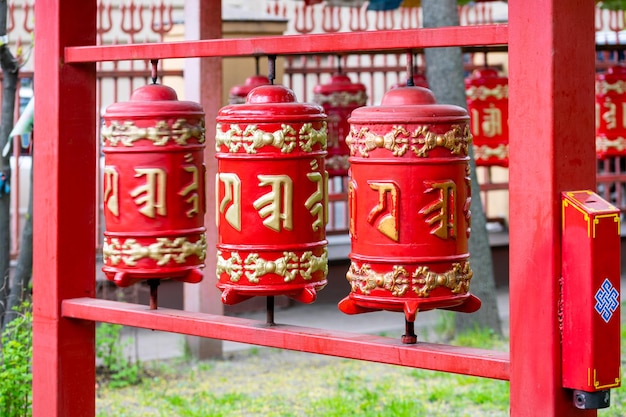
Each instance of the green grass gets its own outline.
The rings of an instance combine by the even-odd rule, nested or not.
[[[137,386],[119,389],[103,386],[98,390],[97,407],[99,417],[152,416],[213,417],[231,416],[264,417],[323,416],[402,417],[406,416],[451,417],[504,417],[509,415],[509,382],[388,365],[273,349],[255,348],[251,354],[239,354],[228,360],[193,362],[176,361],[167,365],[161,362],[148,372],[153,376],[145,379]],[[455,337],[450,344],[504,350],[508,348],[506,340],[498,340],[490,331],[478,330]],[[626,413],[626,389],[612,389],[611,408],[597,412],[599,417],[623,417]]]

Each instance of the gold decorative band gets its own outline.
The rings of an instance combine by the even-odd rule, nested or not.
[[[222,255],[222,251],[217,250],[217,266],[216,271],[218,276],[226,272],[231,282],[238,282],[244,273],[250,283],[258,284],[262,276],[269,274],[275,274],[284,277],[284,282],[289,282],[295,280],[299,274],[305,280],[311,280],[314,272],[323,271],[324,278],[328,273],[328,256],[327,247],[324,247],[322,255],[318,256],[313,255],[311,251],[306,251],[299,257],[293,252],[283,252],[283,256],[273,260],[268,260],[264,259],[257,253],[249,253],[245,260],[242,261],[241,257],[237,251],[231,252],[230,257],[226,260]]]
[[[277,148],[283,153],[289,153],[293,151],[297,143],[303,151],[310,152],[315,144],[319,143],[323,149],[326,149],[327,143],[327,123],[324,121],[320,130],[314,129],[311,123],[305,123],[298,132],[290,125],[282,124],[281,129],[273,132],[264,131],[256,125],[252,124],[248,125],[243,129],[237,124],[231,124],[227,131],[222,131],[222,124],[218,123],[216,129],[216,151],[219,152],[222,145],[226,147],[230,153],[237,153],[242,147],[247,154],[256,154],[257,150],[265,146],[271,146]]]
[[[468,99],[473,100],[485,100],[488,98],[492,97],[496,99],[508,99],[508,84],[502,84],[490,89],[484,86],[471,86],[466,89],[466,95]]]
[[[478,146],[474,146],[474,156],[476,160],[487,159],[494,157],[500,159],[504,159],[508,158],[509,154],[509,146],[504,144],[500,144],[496,147],[491,147],[486,145]]]
[[[348,155],[333,155],[326,158],[325,163],[326,170],[330,171],[331,170],[348,170],[350,166],[349,160],[348,159]]]
[[[346,107],[352,104],[353,105],[362,106],[366,104],[367,98],[367,94],[363,91],[359,91],[353,94],[345,91],[335,92],[328,94],[329,95],[316,93],[314,96],[313,101],[318,104],[322,105],[327,104],[333,106],[342,106]]]
[[[468,148],[471,142],[471,136],[468,123],[452,125],[452,129],[442,134],[432,133],[427,126],[421,126],[412,132],[401,126],[393,126],[391,130],[383,135],[370,132],[368,127],[363,127],[358,130],[352,128],[346,139],[351,155],[359,155],[363,157],[368,157],[370,151],[380,148],[388,149],[394,156],[403,157],[409,149],[418,157],[427,157],[429,152],[437,147],[441,147],[450,150],[453,155],[468,156]]]
[[[127,239],[122,242],[117,238],[113,238],[105,237],[103,247],[103,259],[106,265],[117,265],[121,262],[128,266],[135,266],[139,260],[147,258],[156,261],[158,266],[163,266],[172,261],[178,264],[185,263],[188,257],[193,256],[197,256],[199,260],[203,261],[206,256],[206,238],[203,233],[196,242],[191,242],[185,237],[180,237],[172,239],[163,237],[155,238],[156,242],[148,245],[139,244],[136,239]]]
[[[606,81],[596,81],[596,94],[606,94],[612,91],[618,94],[624,94],[626,91],[626,81],[622,80],[618,80],[614,83],[609,83]]]
[[[611,139],[600,137],[596,137],[596,151],[607,151],[610,149],[614,149],[621,152],[626,149],[626,139],[622,137],[618,137],[613,139]]]
[[[156,146],[166,146],[170,140],[178,145],[183,146],[187,145],[188,140],[195,137],[199,143],[205,143],[205,128],[203,118],[194,124],[190,124],[186,119],[178,119],[170,126],[166,120],[157,121],[153,127],[146,127],[142,128],[138,127],[131,121],[111,121],[110,125],[102,127],[102,136],[104,141],[108,142],[107,146],[116,146],[120,144],[128,147],[133,146],[135,142],[141,139],[146,139],[152,142]]]
[[[454,263],[449,271],[438,273],[430,271],[429,266],[419,266],[411,275],[404,266],[394,265],[391,271],[386,273],[380,273],[374,272],[369,264],[364,264],[359,268],[353,261],[346,276],[351,286],[352,292],[357,292],[367,295],[374,289],[383,289],[389,291],[394,296],[403,297],[408,291],[413,292],[419,297],[428,297],[433,289],[443,287],[450,289],[455,294],[463,294],[468,292],[473,273],[468,261],[459,263]]]

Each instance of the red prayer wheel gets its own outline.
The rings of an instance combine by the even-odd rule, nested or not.
[[[626,67],[621,65],[610,67],[605,73],[600,73],[596,75],[596,99],[595,103],[596,113],[596,153],[599,158],[603,159],[609,157],[626,155],[626,113],[624,109],[626,106]]]
[[[474,158],[477,166],[499,166],[508,167],[509,162],[508,105],[508,78],[500,76],[494,68],[482,68],[474,71],[470,77],[465,80],[467,103],[471,119],[471,132],[473,139]]]
[[[314,102],[322,106],[327,115],[328,129],[328,136],[326,166],[329,176],[346,176],[349,168],[348,160],[349,152],[345,139],[350,130],[348,118],[353,110],[366,104],[367,97],[365,85],[358,83],[352,83],[348,76],[341,74],[336,74],[331,78],[330,83],[314,86]]]
[[[248,93],[254,88],[258,86],[271,84],[268,77],[260,75],[256,75],[254,76],[248,77],[243,85],[238,85],[231,88],[229,92],[229,104],[242,104],[246,102],[246,98]]]
[[[408,322],[414,321],[417,312],[439,308],[472,313],[480,307],[480,300],[468,292],[473,273],[469,264],[468,241],[470,230],[470,174],[468,150],[471,143],[468,114],[462,107],[436,104],[432,91],[419,87],[404,87],[387,91],[380,106],[364,107],[355,110],[350,118],[351,130],[347,140],[350,150],[351,173],[349,187],[350,232],[352,247],[347,278],[351,286],[351,293],[338,304],[343,313],[352,314],[378,310],[403,311]]]
[[[305,303],[313,302],[316,298],[316,292],[325,286],[328,269],[328,259],[325,226],[327,222],[328,178],[325,167],[327,124],[323,109],[316,104],[298,103],[292,90],[277,85],[255,87],[248,95],[246,104],[224,106],[217,116],[216,145],[218,168],[216,180],[216,217],[218,230],[217,261],[218,288],[222,289],[222,301],[226,304],[234,304],[255,296],[285,295]]]
[[[104,160],[104,208],[105,226],[103,252],[103,270],[108,278],[120,286],[127,286],[141,280],[169,278],[186,282],[198,282],[202,279],[206,247],[204,220],[205,208],[205,188],[203,156],[205,141],[204,112],[199,104],[186,101],[178,101],[176,92],[168,86],[153,84],[141,87],[134,91],[129,102],[115,103],[106,109],[102,131]]]

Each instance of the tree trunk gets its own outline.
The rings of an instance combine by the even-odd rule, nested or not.
[[[9,139],[8,137],[13,127],[13,121],[15,106],[15,97],[19,66],[17,61],[12,55],[6,42],[7,4],[6,0],[0,0],[0,39],[2,43],[0,47],[0,66],[3,72],[2,109],[0,131],[0,151],[3,149]],[[0,323],[2,322],[6,308],[9,291],[11,238],[10,233],[10,193],[0,195]],[[4,174],[6,181],[10,182],[11,175],[10,156],[0,156],[0,173]]]
[[[29,287],[32,275],[33,257],[33,224],[32,220],[33,216],[33,168],[31,164],[29,203],[28,210],[22,231],[19,255],[14,275],[11,284],[4,321],[2,327],[3,330],[17,315],[13,309],[18,306],[26,299],[29,292]],[[33,157],[34,146],[30,156]]]
[[[470,314],[456,313],[456,331],[461,332],[477,326],[491,329],[498,335],[502,334],[500,318],[498,311],[492,260],[484,211],[481,200],[472,147],[470,147],[471,181],[472,187],[471,214],[472,212],[471,235],[469,242],[470,259],[474,276],[471,283],[471,292],[482,300],[482,305],[480,311]],[[465,90],[462,52],[459,47],[452,48],[425,48],[426,69],[428,82],[439,103],[457,105],[467,109]],[[458,26],[459,22],[457,4],[456,0],[422,0],[423,18],[424,27]]]

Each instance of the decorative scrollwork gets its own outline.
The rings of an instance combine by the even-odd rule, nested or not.
[[[596,82],[596,94],[600,94],[603,95],[609,92],[613,91],[618,94],[624,94],[626,91],[626,82],[622,80],[618,80],[614,83],[609,83],[605,81]]]
[[[466,94],[468,99],[473,100],[485,100],[488,98],[492,97],[496,99],[508,99],[508,84],[497,85],[497,86],[493,88],[489,88],[485,86],[471,86],[466,89]]]
[[[143,245],[135,239],[127,239],[123,242],[117,238],[105,238],[103,246],[103,258],[106,264],[117,265],[122,262],[128,266],[135,266],[139,260],[146,258],[155,260],[158,266],[163,266],[172,261],[178,264],[185,263],[190,256],[195,256],[201,261],[205,259],[206,253],[206,239],[203,233],[198,241],[194,242],[190,242],[186,237],[180,237],[172,239],[163,237],[156,238],[156,242],[148,245]]]
[[[313,101],[321,105],[327,104],[331,106],[340,107],[346,107],[350,105],[354,105],[361,106],[365,105],[367,100],[367,94],[363,91],[359,91],[355,93],[351,93],[346,91],[342,91],[340,92],[334,92],[330,94],[318,94],[320,93],[314,95]]]
[[[610,149],[614,149],[620,152],[624,151],[626,148],[626,139],[622,137],[618,137],[613,139],[604,138],[602,137],[596,137],[596,150],[601,152],[605,152]]]
[[[295,252],[283,252],[283,256],[272,260],[264,259],[257,253],[249,253],[244,261],[237,252],[231,252],[230,259],[224,259],[221,251],[217,251],[217,276],[225,273],[230,276],[230,281],[234,282],[238,282],[244,273],[249,282],[255,284],[259,283],[262,277],[268,274],[274,274],[284,277],[284,282],[290,282],[300,276],[305,280],[311,280],[315,272],[322,271],[325,278],[328,273],[328,254],[327,249],[325,246],[321,256],[315,256],[312,252],[308,251],[304,252],[299,258]]]
[[[500,144],[496,147],[491,147],[486,145],[478,146],[474,146],[474,156],[476,160],[486,160],[492,157],[495,157],[499,159],[504,159],[508,158],[509,154],[509,146],[504,144]]]
[[[402,297],[409,291],[413,292],[420,297],[428,297],[433,289],[444,286],[456,294],[463,294],[469,292],[469,284],[473,274],[467,261],[462,263],[454,263],[452,269],[443,273],[431,272],[428,266],[419,266],[412,275],[402,266],[394,265],[392,271],[385,273],[378,273],[372,270],[370,264],[364,264],[359,267],[354,263],[351,264],[346,276],[351,286],[352,292],[357,292],[368,295],[375,289],[383,289],[388,291],[394,296]]]
[[[372,133],[366,126],[358,130],[352,129],[346,139],[351,155],[359,155],[363,157],[368,157],[370,152],[379,148],[387,149],[395,156],[402,157],[410,148],[417,157],[428,157],[428,152],[438,147],[444,147],[456,155],[468,155],[468,148],[471,142],[471,136],[468,124],[453,125],[451,130],[441,134],[431,132],[428,126],[421,126],[412,132],[401,126],[393,126],[391,130],[383,135]]]
[[[102,127],[102,134],[103,140],[109,146],[116,146],[120,144],[128,147],[133,146],[136,141],[143,139],[151,141],[156,146],[165,146],[171,141],[180,146],[185,146],[191,138],[196,138],[199,143],[204,143],[205,139],[205,128],[203,120],[199,120],[198,123],[192,124],[185,119],[178,119],[170,126],[168,122],[163,120],[157,121],[153,127],[138,127],[131,121],[111,121],[110,125]]]
[[[322,149],[326,149],[327,145],[327,123],[323,122],[321,129],[318,130],[314,129],[311,123],[305,123],[301,128],[299,132],[300,138],[300,145],[301,149],[305,152],[311,152],[314,145],[317,143],[321,144]]]
[[[372,290],[379,289],[384,289],[390,291],[395,296],[402,296],[406,294],[410,287],[410,275],[404,267],[396,265],[395,264],[392,271],[384,274],[374,272],[369,264],[364,264],[359,268],[352,262],[346,276],[351,286],[352,292],[359,292],[366,295],[370,294]]]
[[[238,124],[231,124],[227,131],[222,131],[222,124],[218,123],[216,130],[216,151],[219,152],[222,145],[228,148],[229,153],[235,153],[239,151],[242,146],[247,154],[255,154],[260,147],[267,146],[272,146],[278,149],[283,153],[287,153],[291,152],[295,149],[297,141],[296,137],[297,133],[292,126],[283,124],[280,129],[273,132],[267,132],[261,129],[256,125],[248,125],[245,129],[241,129]]]
[[[468,292],[473,273],[468,262],[454,263],[451,270],[441,273],[437,273],[430,271],[429,267],[425,266],[418,267],[412,275],[413,290],[419,297],[428,297],[431,291],[439,287],[445,287],[451,290],[455,294],[463,294]]]

